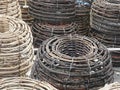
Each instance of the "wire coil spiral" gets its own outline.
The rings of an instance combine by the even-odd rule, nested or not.
[[[120,15],[120,10],[119,5],[120,7],[120,1],[118,0],[96,0],[93,4],[91,8],[92,8],[91,11],[91,25],[92,29],[91,30],[91,34],[89,34],[93,37],[94,37],[100,41],[108,47],[117,48],[119,48],[120,46],[120,31],[119,33],[120,29],[119,31],[120,24],[119,17],[120,19],[119,13]],[[114,66],[120,66],[120,60],[113,57],[117,57],[118,55],[119,53],[120,55],[119,51],[118,54],[116,51],[112,51],[113,63]]]
[[[34,54],[33,53],[33,48],[32,44],[33,40],[32,34],[30,30],[30,28],[26,23],[21,20],[17,19],[13,17],[7,16],[0,16],[0,78],[8,77],[19,76],[25,76],[28,71],[29,68],[31,67]]]
[[[56,89],[52,86],[49,84],[45,82],[42,82],[35,80],[25,77],[10,77],[12,78],[7,78],[0,80],[0,90],[58,90]]]
[[[12,16],[16,18],[20,18],[21,20],[21,11],[20,6],[18,2],[18,0],[0,0],[0,14],[5,15]]]
[[[57,88],[61,90],[84,90],[97,87],[102,86],[107,83],[109,83],[113,81],[113,73],[111,61],[111,58],[107,49],[107,48],[96,40],[81,36],[75,35],[68,35],[70,36],[54,37],[50,38],[43,42],[38,51],[37,57],[33,67],[32,70],[31,77],[36,79],[43,80],[47,81],[48,82]]]

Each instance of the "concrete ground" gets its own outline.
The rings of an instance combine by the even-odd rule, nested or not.
[[[120,67],[116,68],[114,68],[115,73],[114,76],[114,82],[119,82],[120,84]]]

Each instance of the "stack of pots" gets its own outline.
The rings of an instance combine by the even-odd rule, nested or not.
[[[38,0],[40,1],[36,0],[30,0],[29,5],[30,6],[29,9],[29,13],[35,18],[32,28],[32,30],[34,38],[34,45],[35,47],[39,47],[40,44],[45,40],[53,36],[60,35],[70,34],[75,32],[76,24],[73,22],[75,17],[75,0]]]
[[[91,31],[90,36],[91,36],[97,39],[107,46],[109,48],[120,48],[120,7],[119,9],[120,5],[120,1],[118,0],[95,0],[95,3],[94,1],[92,6],[91,13]],[[111,51],[113,61],[113,65],[116,66],[120,66],[120,51]]]
[[[110,54],[105,46],[98,42],[97,40],[90,38],[77,35],[69,35],[71,36],[54,37],[50,38],[43,42],[38,51],[37,57],[33,67],[32,70],[31,77],[35,79],[43,80],[50,83],[51,84],[60,90],[90,90],[88,89],[95,90],[99,90],[96,88],[98,88],[105,85],[106,83],[110,83],[113,82],[113,74],[111,58]]]

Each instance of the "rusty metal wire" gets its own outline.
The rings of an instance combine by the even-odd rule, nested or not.
[[[48,82],[57,88],[61,90],[86,90],[90,89],[97,88],[104,85],[104,84],[109,83],[113,81],[113,73],[111,59],[110,55],[106,47],[100,43],[95,39],[90,38],[82,36],[74,35],[68,35],[70,36],[53,37],[43,42],[38,51],[37,57],[33,67],[32,70],[31,77],[36,79],[43,80],[47,81]]]
[[[89,16],[90,18],[90,14],[88,13],[90,13],[91,1],[89,0],[76,0],[76,14],[75,21],[78,25],[77,29],[77,33],[83,35],[88,35],[90,24],[89,26],[90,21]]]
[[[75,23],[68,24],[62,25],[53,25],[45,23],[34,22],[32,27],[32,31],[34,39],[34,45],[35,47],[39,47],[42,42],[47,39],[53,36],[58,36],[71,34],[75,33],[76,25]]]
[[[120,46],[120,31],[119,26],[120,28],[120,24],[119,17],[120,19],[119,13],[120,15],[120,10],[119,5],[120,7],[120,1],[116,0],[96,0],[93,4],[91,8],[92,8],[91,11],[91,27],[92,27],[90,36],[94,37],[104,44],[109,48],[109,47],[114,48],[119,48]],[[113,63],[114,65],[116,62],[116,61],[114,57],[118,57],[119,53],[116,54],[116,50],[115,52],[113,51],[112,51]],[[117,59],[117,64],[119,63],[120,66],[120,60],[118,61]]]
[[[52,86],[46,82],[42,82],[41,80],[41,82],[36,80],[25,77],[13,77],[9,78],[5,78],[0,80],[0,90],[58,90],[56,89]]]
[[[32,34],[30,28],[26,23],[19,19],[13,18],[15,17],[6,16],[2,15],[4,16],[0,16],[0,79],[6,77],[21,76],[25,76],[28,71],[30,68],[32,64],[32,61],[34,56],[32,42],[33,44],[33,39]]]
[[[30,0],[29,7],[30,5],[29,10],[30,14],[35,18],[40,20],[44,22],[46,22],[54,24],[58,24],[63,23],[61,24],[65,23],[72,22],[75,17],[75,0]]]
[[[33,21],[33,17],[29,14],[28,10],[29,8],[28,4],[29,0],[18,0],[20,4],[22,13],[22,19],[27,23],[30,25],[31,25]]]

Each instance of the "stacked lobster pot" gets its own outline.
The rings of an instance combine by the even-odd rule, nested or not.
[[[0,80],[0,90],[58,90],[49,84],[45,82],[41,82],[36,80],[25,77],[8,77],[10,78],[5,78]]]
[[[77,28],[77,34],[88,35],[90,24],[89,26],[90,21],[89,16],[90,18],[90,11],[91,3],[93,3],[89,0],[76,0],[76,16],[75,21],[77,25],[78,23]]]
[[[105,46],[100,43],[95,39],[77,35],[68,35],[70,36],[53,37],[48,39],[43,42],[38,51],[37,57],[32,69],[31,76],[31,77],[39,80],[43,80],[51,84],[60,90],[98,90],[99,87],[103,86],[107,83],[109,83],[113,82],[113,76],[112,63],[111,59],[110,54]]]
[[[6,77],[12,77],[21,76],[25,76],[28,71],[31,67],[33,58],[34,56],[32,42],[33,44],[33,39],[32,34],[30,28],[26,23],[19,19],[13,18],[15,17],[6,16],[2,15],[4,16],[0,16],[0,79]]]
[[[28,25],[32,26],[31,25],[33,21],[32,15],[31,17],[28,11],[29,9],[27,8],[29,8],[28,4],[29,0],[18,0],[21,7],[22,17],[23,21],[25,21]]]
[[[18,2],[18,0],[0,0],[0,14],[5,15],[12,16],[16,18],[20,18],[21,20],[21,11],[20,6]]]
[[[91,29],[92,27],[90,35],[95,38],[102,42],[104,44],[109,48],[120,48],[120,7],[119,9],[120,5],[120,1],[118,0],[95,0],[95,1],[92,6],[91,15]],[[120,66],[120,51],[111,51],[111,53],[113,61],[113,65],[116,66]]]
[[[32,28],[32,30],[34,38],[34,46],[38,48],[41,43],[42,42],[50,37],[58,35],[62,36],[60,35],[62,35],[74,33],[76,28],[76,24],[74,23],[73,23],[75,16],[75,0],[30,0],[29,7],[30,5],[29,10],[30,14],[35,18]]]

